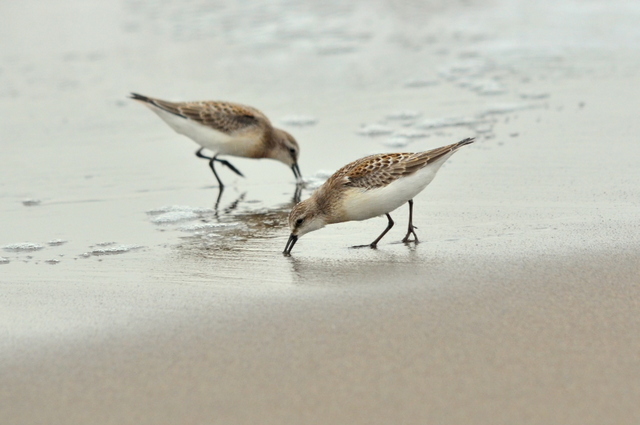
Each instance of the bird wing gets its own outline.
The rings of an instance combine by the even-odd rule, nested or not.
[[[148,98],[148,102],[166,111],[190,120],[195,121],[203,125],[228,134],[231,134],[248,129],[249,127],[258,126],[269,122],[268,118],[260,111],[251,107],[230,102],[210,101],[180,102],[171,102],[158,99],[154,99]]]
[[[381,154],[368,156],[354,162],[344,167],[343,172],[343,184],[346,186],[360,188],[367,190],[386,186],[397,179],[405,175],[412,174],[405,166],[415,154],[409,153],[393,153],[391,154]],[[421,167],[415,167],[411,166],[408,168],[414,171]]]
[[[360,188],[367,190],[383,187],[402,177],[410,175],[429,164],[465,145],[474,142],[471,137],[460,142],[423,152],[415,153],[396,153],[372,155],[350,163],[337,173],[345,186]]]

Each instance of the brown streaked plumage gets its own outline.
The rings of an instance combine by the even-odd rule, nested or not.
[[[252,127],[262,127],[270,125],[268,118],[257,109],[247,106],[228,102],[216,101],[210,101],[172,102],[156,99],[147,98],[153,104],[167,111],[199,123],[225,133],[230,134],[239,131],[245,131]]]
[[[229,102],[215,101],[171,102],[132,93],[131,98],[145,104],[177,132],[190,138],[202,147],[195,154],[201,158],[207,159],[220,187],[224,187],[214,167],[214,162],[219,162],[228,167],[238,175],[244,175],[226,160],[219,159],[217,155],[227,155],[251,158],[272,158],[284,163],[291,168],[298,182],[302,179],[297,162],[299,155],[299,147],[297,141],[288,133],[283,130],[273,127],[269,119],[260,111],[252,107]],[[205,148],[214,152],[214,156],[208,156],[201,153]]]
[[[433,179],[442,164],[459,148],[473,142],[474,138],[468,138],[456,143],[424,152],[412,153],[398,153],[371,155],[348,164],[337,171],[319,188],[308,199],[297,204],[292,210],[289,217],[289,223],[291,234],[283,253],[289,255],[298,238],[308,232],[320,229],[326,225],[354,220],[363,220],[385,214],[388,219],[388,225],[384,232],[368,246],[375,249],[379,240],[395,225],[389,213],[408,202],[410,210],[408,230],[403,242],[408,242],[411,234],[419,242],[412,223],[413,207],[413,197],[423,190]]]

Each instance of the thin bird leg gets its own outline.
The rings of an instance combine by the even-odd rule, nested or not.
[[[216,156],[214,156],[214,160],[226,166],[239,176],[244,177],[244,175],[234,166],[226,160],[218,159],[216,154]]]
[[[377,248],[377,244],[385,235],[394,225],[394,222],[389,214],[387,213],[386,215],[388,219],[388,225],[386,229],[382,232],[382,234],[369,245],[372,249],[376,249]]]
[[[389,214],[387,213],[386,215],[389,221],[388,220],[388,225],[387,227],[382,233],[379,237],[370,244],[366,245],[361,245],[353,246],[350,248],[362,248],[369,247],[373,249],[377,249],[377,244],[392,227],[394,226],[394,222]]]
[[[197,157],[209,160],[209,164],[220,186],[220,189],[224,187],[215,170],[213,165],[213,161],[217,161],[226,166],[230,169],[235,173],[244,178],[244,176],[238,169],[226,160],[219,159],[216,155],[212,157],[202,154],[202,151],[206,148],[202,147],[195,154]]]
[[[215,202],[214,207],[214,214],[217,219],[218,217],[218,210],[221,198],[224,191],[224,187],[220,185],[218,195]]]
[[[197,151],[196,152],[195,154],[197,157],[209,160],[213,159],[212,158],[212,157],[202,154],[203,149],[204,151],[204,146]]]
[[[404,243],[411,242],[409,241],[409,237],[412,233],[414,237],[415,238],[413,242],[418,243],[419,241],[417,235],[414,230],[418,228],[414,226],[413,226],[412,222],[413,208],[413,200],[408,200],[409,206],[409,218],[408,231],[405,237],[402,241]]]
[[[218,182],[220,191],[221,191],[224,189],[224,185],[220,179],[216,171],[214,165],[215,160],[216,162],[216,158],[215,156],[209,159],[209,165],[215,177]]]
[[[220,201],[224,187],[224,186],[217,173],[215,170],[213,162],[216,161],[216,156],[212,157],[201,154],[205,147],[201,147],[195,154],[197,157],[209,160],[209,165],[212,170],[215,177],[218,182],[219,186],[219,192],[217,200],[215,206],[215,210],[217,210],[218,205]]]

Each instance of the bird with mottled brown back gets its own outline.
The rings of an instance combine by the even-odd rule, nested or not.
[[[376,249],[378,241],[395,225],[389,213],[408,202],[409,206],[409,221],[408,230],[403,242],[409,242],[409,237],[413,235],[415,243],[419,242],[412,222],[413,214],[413,198],[419,193],[432,181],[442,164],[455,152],[463,146],[473,143],[474,138],[468,138],[456,143],[428,151],[415,153],[398,153],[371,155],[348,164],[337,171],[307,199],[294,206],[289,217],[290,236],[283,254],[289,255],[298,238],[305,234],[319,229],[329,224],[355,220],[364,220],[385,214],[388,219],[388,226],[378,238],[366,246]]]
[[[298,165],[300,149],[294,137],[285,131],[272,126],[271,122],[262,112],[255,108],[230,102],[214,101],[172,102],[132,93],[131,98],[144,104],[154,112],[178,133],[187,136],[202,147],[195,154],[201,158],[209,160],[209,165],[220,187],[224,187],[214,167],[215,162],[221,163],[237,174],[243,176],[239,170],[226,160],[217,157],[220,155],[225,155],[257,159],[264,158],[274,159],[283,163],[290,167],[298,183],[303,180]],[[213,156],[203,155],[204,148],[213,151]]]

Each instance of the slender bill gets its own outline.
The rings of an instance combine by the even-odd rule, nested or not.
[[[298,236],[291,234],[286,244],[285,248],[283,252],[284,255],[289,256],[294,246],[298,239]]]
[[[303,181],[301,172],[297,163],[294,163],[291,167],[292,170],[296,179],[299,183]]]

